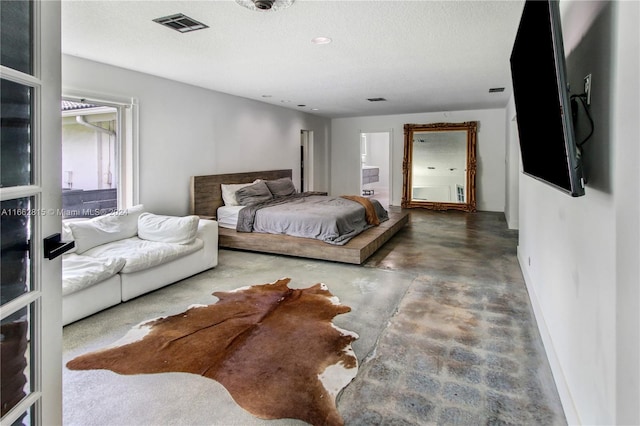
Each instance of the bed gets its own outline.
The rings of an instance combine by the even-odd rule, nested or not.
[[[285,178],[292,179],[292,169],[254,172],[193,176],[190,185],[191,213],[203,217],[219,220],[219,247],[224,248],[287,255],[356,264],[361,264],[394,235],[408,222],[408,213],[401,211],[388,211],[388,220],[382,221],[379,225],[368,227],[342,244],[330,244],[321,240],[288,235],[257,232],[239,232],[233,228],[233,219],[229,220],[227,214],[234,215],[223,210],[218,219],[219,207],[226,207],[223,198],[223,189],[228,190],[229,185],[251,184],[257,180],[274,181]],[[327,195],[314,192],[313,196]],[[243,207],[236,207],[237,211]]]

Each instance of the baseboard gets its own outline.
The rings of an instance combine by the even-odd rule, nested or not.
[[[543,313],[538,301],[532,281],[527,270],[522,266],[527,264],[521,257],[520,247],[518,245],[517,255],[520,266],[525,282],[539,331],[556,386],[561,402],[568,425],[582,425],[560,363],[555,350],[551,336],[547,327]]]

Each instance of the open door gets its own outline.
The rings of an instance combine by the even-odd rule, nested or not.
[[[314,187],[313,176],[314,175],[313,168],[313,131],[307,130],[301,130],[301,167],[300,174],[301,178],[300,187],[300,192],[312,191]]]
[[[360,132],[360,138],[361,154],[360,158],[361,178],[361,187],[362,195],[368,197],[376,199],[385,207],[391,205],[391,139],[391,132]]]
[[[1,423],[9,425],[62,424],[61,370],[62,366],[62,300],[61,259],[58,255],[66,246],[57,239],[61,230],[60,133],[61,66],[60,1],[3,1],[0,10],[2,34],[1,88],[1,140],[0,195],[1,200],[0,237],[1,305],[0,309],[1,399]]]

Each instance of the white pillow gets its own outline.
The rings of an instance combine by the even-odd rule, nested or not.
[[[157,215],[149,213],[142,213],[138,219],[138,237],[145,240],[159,242],[183,244],[189,244],[195,240],[199,221],[199,217],[195,215],[181,217]]]
[[[222,198],[225,206],[238,206],[239,204],[235,196],[236,191],[240,189],[251,185],[256,183],[260,181],[260,179],[256,179],[253,183],[239,184],[221,184]]]
[[[85,221],[90,220],[86,218],[69,218],[62,220],[62,225],[61,240],[64,242],[69,242],[74,240],[73,234],[68,224],[72,222]],[[66,252],[66,254],[75,253],[77,250],[77,245],[70,250]]]
[[[80,254],[96,246],[123,239],[132,237],[137,234],[137,227],[138,217],[144,210],[143,205],[138,205],[128,209],[115,212],[88,220],[68,223],[70,229],[76,246],[76,252]]]

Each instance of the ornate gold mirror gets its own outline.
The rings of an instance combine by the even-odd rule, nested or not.
[[[402,207],[407,208],[417,207],[438,210],[446,210],[451,209],[472,212],[476,211],[475,177],[476,173],[476,143],[477,121],[460,123],[404,124],[405,141],[404,146]]]

